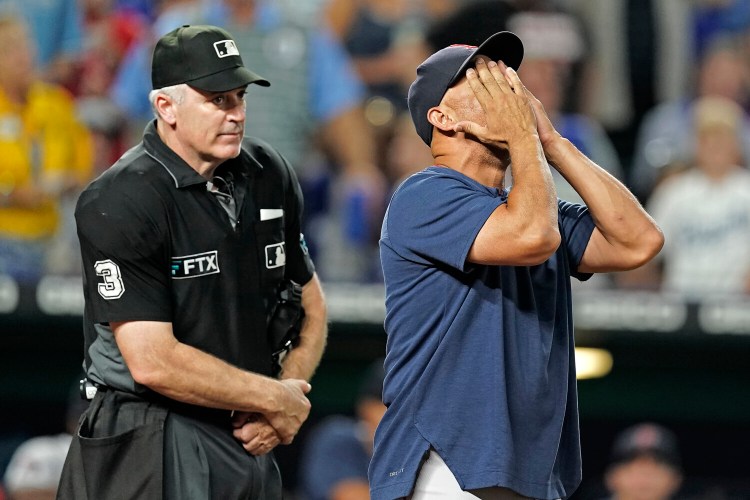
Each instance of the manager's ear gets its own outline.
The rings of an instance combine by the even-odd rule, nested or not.
[[[436,128],[444,132],[453,132],[456,121],[454,119],[452,115],[452,110],[449,108],[441,105],[439,106],[433,107],[428,110],[427,115],[428,121]]]

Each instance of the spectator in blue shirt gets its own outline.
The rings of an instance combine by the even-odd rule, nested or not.
[[[0,0],[0,11],[9,14],[18,15],[23,18],[30,28],[30,32],[34,37],[37,64],[43,78],[49,81],[62,84],[68,84],[74,76],[75,64],[81,55],[83,47],[83,17],[78,0]]]

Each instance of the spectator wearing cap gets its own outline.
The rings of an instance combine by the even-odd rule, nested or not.
[[[668,500],[676,494],[682,483],[681,459],[676,436],[672,431],[660,425],[652,423],[642,423],[626,429],[616,437],[611,452],[611,461],[605,472],[605,484],[611,495],[610,500]]]

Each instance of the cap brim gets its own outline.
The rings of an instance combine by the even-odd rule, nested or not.
[[[484,55],[495,61],[501,60],[508,66],[516,70],[520,67],[524,53],[524,49],[523,44],[519,37],[513,33],[508,31],[503,31],[494,34],[488,38],[480,45],[473,52],[461,65],[451,80],[449,86],[453,85],[464,76],[467,69],[472,66],[475,58],[479,55]]]
[[[616,464],[626,463],[642,457],[650,457],[670,466],[676,469],[681,469],[681,461],[675,454],[668,451],[657,449],[647,448],[645,449],[637,449],[626,451],[612,457],[611,463]]]
[[[270,82],[262,77],[251,71],[243,66],[239,66],[196,79],[185,83],[193,87],[210,92],[223,92],[234,89],[244,87],[251,84],[255,84],[266,87],[270,86]]]

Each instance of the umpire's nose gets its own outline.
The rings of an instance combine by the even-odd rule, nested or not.
[[[245,122],[246,112],[246,107],[244,97],[233,95],[228,97],[229,101],[227,105],[227,116],[230,121],[241,123]]]

